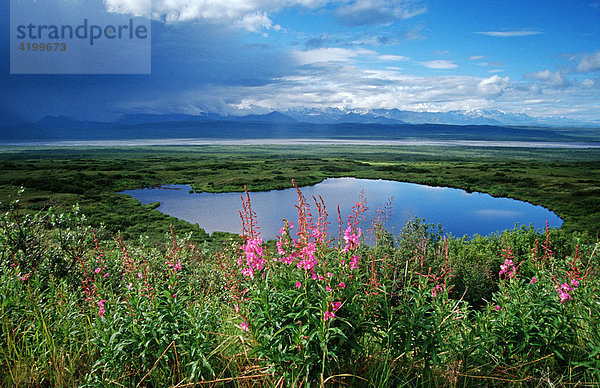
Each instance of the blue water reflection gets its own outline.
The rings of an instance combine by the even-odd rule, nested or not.
[[[375,209],[392,200],[391,211],[385,227],[392,232],[398,231],[413,217],[425,218],[428,223],[441,223],[445,231],[457,236],[480,234],[485,235],[514,227],[516,223],[524,225],[532,224],[537,228],[544,228],[547,221],[551,227],[562,225],[562,221],[557,215],[545,208],[509,198],[497,198],[481,193],[468,193],[463,190],[391,181],[348,178],[331,178],[313,186],[300,188],[309,202],[316,218],[316,210],[311,197],[320,195],[326,204],[332,231],[337,237],[337,208],[338,204],[344,221],[348,216],[355,202],[361,200],[361,193],[366,198],[368,207],[367,218],[372,220],[375,216]],[[159,188],[150,188],[124,191],[144,204],[160,202],[158,211],[198,225],[208,232],[221,231],[241,233],[241,220],[239,214],[241,207],[240,193],[189,193],[190,185],[172,185]],[[273,239],[283,224],[282,219],[297,221],[297,196],[294,189],[250,193],[251,201],[263,239]]]

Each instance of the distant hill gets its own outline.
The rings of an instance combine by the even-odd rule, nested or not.
[[[234,121],[247,122],[251,121],[258,122],[283,123],[294,123],[299,122],[291,117],[287,115],[283,114],[279,112],[274,111],[264,115],[257,115],[235,116],[230,116],[227,121]]]
[[[361,139],[397,140],[414,139],[486,141],[598,142],[600,132],[598,128],[567,128],[520,125],[498,125],[499,120],[493,118],[502,116],[502,112],[473,112],[469,115],[463,112],[429,113],[408,112],[395,109],[361,110],[346,110],[331,108],[326,110],[313,109],[283,113],[274,111],[263,115],[227,116],[211,113],[195,115],[173,114],[145,114],[125,115],[113,122],[80,121],[64,116],[48,116],[33,124],[0,127],[0,139],[5,142],[16,141],[108,140],[190,138],[221,139]],[[505,121],[511,119],[517,122],[526,118],[506,114]],[[446,120],[460,121],[462,125],[441,123]],[[419,120],[428,120],[428,123],[413,123]]]
[[[132,114],[124,115],[114,122],[115,124],[124,125],[131,125],[148,123],[167,122],[201,121],[212,120],[225,120],[226,118],[218,114],[205,113],[198,115],[174,114]]]

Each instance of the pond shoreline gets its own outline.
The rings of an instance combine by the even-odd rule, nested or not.
[[[353,204],[361,200],[361,192],[366,195],[367,205],[372,209],[385,206],[392,197],[391,211],[386,226],[398,230],[402,229],[406,223],[415,217],[434,224],[441,224],[450,233],[458,236],[479,234],[484,235],[491,234],[520,225],[534,224],[535,228],[544,228],[547,220],[552,228],[559,226],[564,222],[559,216],[542,206],[506,197],[494,197],[487,193],[475,192],[470,193],[461,189],[387,180],[347,178],[328,178],[316,185],[301,187],[302,194],[312,203],[311,198],[321,196],[329,208],[339,205],[342,210],[342,220],[350,215]],[[240,192],[215,193],[201,192],[190,193],[191,185],[160,185],[162,187],[123,191],[119,193],[129,195],[144,204],[160,202],[159,212],[198,225],[208,233],[218,232],[241,233],[241,225],[238,214],[241,205]],[[298,215],[292,204],[297,201],[295,189],[285,189],[254,192],[250,194],[253,210],[257,215],[258,222],[266,239],[274,238],[284,219],[295,221]],[[371,220],[376,218],[375,212],[371,212]],[[367,228],[368,222],[363,225],[363,229]]]

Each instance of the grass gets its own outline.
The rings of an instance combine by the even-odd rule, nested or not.
[[[459,188],[515,198],[543,206],[555,212],[565,221],[563,228],[567,231],[586,231],[595,236],[600,230],[600,149],[540,149],[477,147],[380,146],[157,146],[112,148],[94,147],[76,147],[4,148],[0,154],[0,201],[5,203],[15,186],[26,186],[25,210],[34,211],[52,205],[64,210],[78,202],[93,224],[104,223],[111,233],[120,232],[126,238],[136,238],[140,235],[160,236],[167,232],[167,226],[172,223],[184,230],[194,233],[196,243],[215,240],[196,227],[169,217],[116,193],[122,190],[165,184],[191,184],[196,191],[220,192],[241,191],[246,184],[250,191],[290,188],[292,178],[301,186],[315,184],[329,177],[353,176],[359,178],[385,179]]]

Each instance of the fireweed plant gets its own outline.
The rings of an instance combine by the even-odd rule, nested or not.
[[[360,249],[361,230],[357,225],[365,209],[363,202],[356,203],[338,246],[333,246],[333,241],[328,233],[327,211],[322,198],[312,198],[318,215],[313,217],[309,203],[294,182],[298,197],[298,219],[296,223],[285,219],[276,243],[276,252],[270,252],[264,245],[255,222],[248,192],[242,197],[243,207],[241,214],[244,234],[237,261],[237,274],[230,276],[237,281],[231,289],[232,308],[237,315],[239,330],[254,342],[253,352],[288,383],[303,384],[319,381],[323,383],[327,377],[351,367],[347,361],[360,356],[360,338],[367,331],[365,303],[370,299],[371,293],[363,293],[365,286],[364,272],[360,271],[363,253]]]

